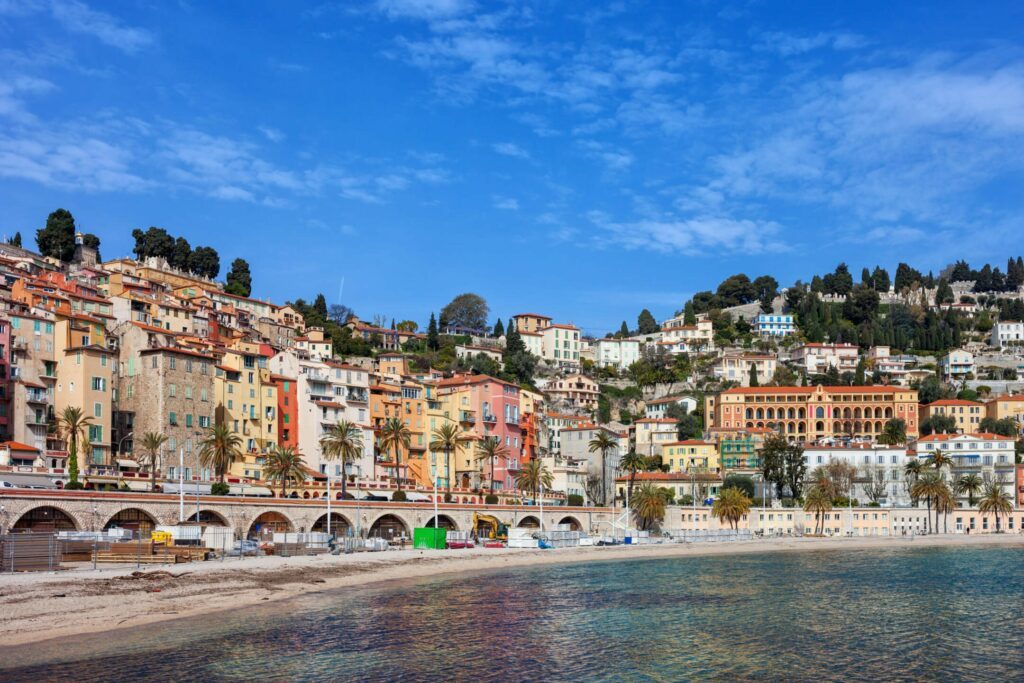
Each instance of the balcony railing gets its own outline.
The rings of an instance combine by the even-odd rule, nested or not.
[[[492,424],[497,422],[497,417],[492,414],[485,414],[482,419],[486,423],[492,423]]]
[[[459,421],[472,424],[476,422],[476,418],[473,414],[466,411],[460,411]]]
[[[362,402],[364,403],[368,401],[368,393],[364,391],[349,390],[346,395],[346,400],[354,402]]]
[[[504,418],[504,423],[512,425],[516,425],[520,424],[520,417],[517,415],[506,415]]]

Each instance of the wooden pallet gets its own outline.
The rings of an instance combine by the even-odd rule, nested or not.
[[[188,561],[172,554],[143,555],[135,554],[119,554],[104,552],[99,552],[96,558],[96,563],[151,564],[174,564]]]

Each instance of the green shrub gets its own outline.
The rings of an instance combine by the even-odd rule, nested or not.
[[[796,507],[797,501],[790,497],[783,497],[780,502],[783,508],[791,508]]]
[[[224,482],[215,482],[211,487],[211,494],[214,495],[221,496],[228,495],[230,491],[230,488],[228,484]]]
[[[451,503],[453,499],[453,495],[449,492],[446,492],[444,496],[444,502],[447,503]]]
[[[880,508],[881,504],[880,503],[876,501],[872,501],[867,504],[866,507]]]
[[[488,493],[485,498],[485,504],[498,504],[498,496],[492,493]]]
[[[392,496],[392,502],[403,502],[407,501],[407,497],[405,492],[401,490],[396,490]]]
[[[567,498],[567,504],[570,506],[583,506],[584,502],[583,496],[579,494],[569,494]]]
[[[65,490],[80,490],[84,489],[84,484],[80,481],[73,482],[68,482],[64,487]]]

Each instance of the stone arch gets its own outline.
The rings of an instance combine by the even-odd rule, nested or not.
[[[787,418],[792,420],[796,418],[796,414],[794,408],[790,407],[787,411]]]
[[[745,419],[749,420],[754,418],[754,413],[752,408],[749,407],[745,409]]]
[[[806,412],[805,408],[802,407],[798,409],[798,419],[806,419]]]
[[[453,531],[458,531],[458,525],[452,517],[444,514],[439,514],[438,519],[439,527]],[[424,525],[427,528],[434,528],[434,516],[432,513],[426,521]]]
[[[815,417],[818,419],[824,418],[825,412],[823,407],[819,406],[815,408]]]
[[[805,422],[801,421],[798,425],[797,429],[798,433],[803,434],[806,432],[806,426]]]
[[[335,536],[346,536],[352,526],[350,520],[340,513],[332,511],[330,514],[330,533]],[[312,532],[327,532],[327,520],[328,516],[326,512],[317,518],[310,528]]]
[[[198,514],[199,516],[198,522],[205,525],[229,527],[231,526],[223,515],[216,511],[208,509],[201,509]],[[185,521],[195,523],[197,514],[193,512]]]
[[[79,524],[70,513],[53,506],[39,506],[28,510],[19,517],[11,527],[12,531],[52,532],[57,531],[74,531],[79,529]]]
[[[825,426],[823,421],[820,420],[815,423],[815,430],[819,432],[821,432],[825,430]]]
[[[770,407],[766,409],[765,418],[769,420],[774,419],[775,417],[775,413],[774,408]]]
[[[397,515],[389,513],[385,513],[377,517],[371,525],[369,531],[369,536],[376,536],[384,538],[397,538],[404,535],[408,538],[410,534],[408,525],[402,518]]]
[[[285,533],[294,531],[294,526],[290,519],[281,512],[272,510],[263,512],[255,517],[248,527],[247,538],[257,538],[275,533]]]
[[[105,530],[115,527],[123,528],[137,533],[142,538],[149,538],[154,528],[158,522],[151,514],[139,508],[125,508],[116,513],[108,519],[103,528]]]
[[[582,531],[583,527],[579,520],[572,516],[565,516],[557,523],[562,524],[568,524],[573,531]]]
[[[540,528],[539,520],[536,516],[528,515],[520,519],[516,526],[522,528]]]
[[[886,407],[884,413],[884,417],[887,419],[892,419],[893,417],[893,411],[891,407]]]
[[[764,419],[764,409],[762,408],[757,408],[756,411],[756,419]]]

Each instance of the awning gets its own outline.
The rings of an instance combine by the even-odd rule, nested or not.
[[[34,475],[0,472],[0,480],[8,482],[19,488],[36,488],[55,489],[57,488],[52,475]]]
[[[151,486],[151,482],[147,481],[146,482],[140,481],[133,481],[125,480],[124,483],[128,489],[128,490],[140,492],[146,491],[146,492],[150,491]]]
[[[406,496],[407,501],[412,502],[431,502],[432,499],[428,496],[424,494],[415,492],[404,492]]]
[[[264,486],[233,484],[229,486],[229,495],[238,495],[262,497],[269,497],[273,495],[272,490]]]
[[[138,462],[134,460],[128,459],[117,459],[118,466],[128,468],[139,468],[140,466]]]

